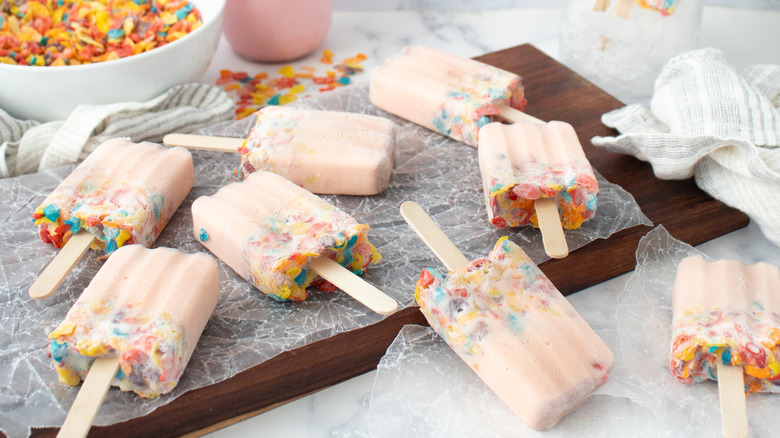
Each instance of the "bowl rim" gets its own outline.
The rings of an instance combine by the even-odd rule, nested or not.
[[[174,50],[181,45],[192,39],[190,36],[197,35],[207,31],[207,28],[213,25],[222,14],[227,0],[186,0],[195,5],[200,11],[201,7],[197,4],[214,4],[215,9],[215,13],[208,17],[202,17],[202,24],[197,28],[183,37],[165,45],[145,52],[113,60],[87,64],[59,66],[33,66],[25,65],[0,63],[0,72],[4,69],[11,71],[24,72],[29,73],[33,71],[37,72],[41,71],[50,71],[54,72],[61,71],[78,72],[79,70],[108,68],[119,67],[124,63],[137,61],[139,59],[144,59],[154,56],[160,56],[167,51]]]

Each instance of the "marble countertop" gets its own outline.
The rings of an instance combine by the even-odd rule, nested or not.
[[[374,11],[368,12],[334,11],[331,29],[325,42],[315,53],[291,63],[294,67],[319,65],[322,49],[331,49],[339,60],[362,52],[368,56],[363,65],[366,71],[353,77],[355,82],[368,81],[368,71],[409,44],[421,44],[466,57],[471,57],[528,42],[558,60],[558,35],[560,12],[556,9],[534,9],[495,10],[479,12],[419,11]],[[374,371],[236,423],[217,425],[226,427],[211,432],[212,437],[252,437],[256,436],[319,437],[331,436],[333,430],[354,420],[365,409],[376,372]],[[780,54],[774,42],[780,41],[780,10],[755,10],[705,6],[699,46],[720,48],[730,64],[738,68],[759,63],[780,64]],[[746,263],[765,261],[780,266],[780,249],[765,238],[754,223],[747,227],[699,246],[699,250],[713,257],[738,259]],[[201,82],[214,84],[222,68],[254,74],[264,71],[275,75],[281,65],[262,64],[239,58],[223,37],[210,67]],[[630,273],[579,292],[572,297],[577,300],[611,300],[622,291]]]

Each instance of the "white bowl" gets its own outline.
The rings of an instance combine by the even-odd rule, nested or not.
[[[173,86],[199,80],[208,67],[220,38],[225,0],[189,0],[201,11],[202,25],[187,35],[167,45],[139,54],[111,61],[75,66],[25,66],[0,64],[0,108],[17,118],[43,121],[64,120],[80,104],[106,104],[130,101],[142,102],[151,99]]]

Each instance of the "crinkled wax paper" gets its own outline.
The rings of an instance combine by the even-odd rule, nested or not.
[[[385,115],[398,124],[396,164],[389,188],[383,193],[372,197],[329,196],[325,198],[373,228],[368,235],[384,258],[363,277],[396,299],[403,307],[414,306],[413,288],[422,266],[442,266],[405,223],[398,210],[404,200],[414,200],[421,204],[470,259],[485,256],[500,236],[509,235],[538,263],[546,259],[538,231],[530,228],[498,230],[488,223],[483,202],[476,149],[385,114],[370,104],[366,87],[346,87],[294,105]],[[0,319],[3,366],[0,370],[0,429],[12,436],[26,435],[29,427],[60,425],[78,390],[60,383],[46,355],[47,334],[62,320],[73,302],[101,266],[97,253],[90,251],[76,266],[53,297],[40,302],[28,298],[28,287],[58,251],[40,241],[31,219],[32,211],[74,167],[69,166],[58,170],[0,181],[0,225],[4,231],[0,246],[0,301]],[[380,321],[382,317],[374,314],[341,292],[324,293],[315,291],[305,303],[281,303],[270,300],[221,263],[222,297],[177,388],[170,394],[152,401],[114,390],[109,392],[94,424],[107,425],[144,415],[188,390],[219,382],[282,352]],[[237,180],[233,173],[239,161],[239,155],[194,151],[195,186],[154,246],[171,246],[189,253],[205,251],[192,235],[190,206],[196,197],[214,194],[220,187]],[[578,230],[565,233],[572,249],[631,226],[650,223],[627,192],[601,178],[597,216]],[[221,123],[198,133],[245,138],[254,120],[248,118],[241,121]]]
[[[668,364],[672,317],[671,292],[678,264],[684,257],[701,253],[692,247],[674,238],[660,225],[641,240],[636,253],[637,268],[629,277],[622,292],[618,296],[588,295],[596,290],[586,290],[567,297],[615,354],[615,368],[608,382],[597,390],[582,406],[565,417],[553,429],[539,433],[526,426],[429,327],[409,325],[403,328],[379,364],[372,390],[363,413],[350,423],[336,431],[336,436],[355,437],[442,436],[461,437],[484,436],[501,437],[564,436],[603,437],[657,437],[722,436],[717,382],[686,385],[671,377]],[[751,437],[775,437],[780,424],[777,412],[778,394],[752,394],[746,397]]]

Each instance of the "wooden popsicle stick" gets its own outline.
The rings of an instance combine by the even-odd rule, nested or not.
[[[163,136],[163,144],[169,147],[174,147],[179,146],[187,149],[234,153],[238,153],[238,149],[243,145],[244,139],[225,137],[216,137],[174,133]]]
[[[509,121],[516,122],[526,122],[543,124],[547,123],[541,120],[523,112],[509,106],[501,107],[500,116],[505,119]]]
[[[628,18],[634,6],[635,0],[617,0],[614,7],[614,10],[617,16],[624,19]]]
[[[557,198],[541,198],[534,201],[534,206],[537,217],[539,227],[542,234],[544,248],[546,253],[552,258],[565,258],[569,252],[562,226],[560,216],[558,211]]]
[[[96,416],[114,377],[119,367],[120,357],[100,357],[95,360],[86,377],[67,416],[65,421],[57,436],[59,438],[65,438],[86,437]]]
[[[81,258],[96,239],[94,235],[86,231],[81,232],[73,235],[30,287],[29,292],[30,297],[37,300],[48,298],[56,290],[73,267]]]
[[[611,2],[611,0],[595,0],[595,2],[593,8],[594,11],[605,11],[609,6]]]
[[[717,367],[719,395],[721,411],[721,418],[723,431],[726,438],[747,438],[749,429],[746,411],[746,402],[743,371],[742,367],[725,365],[719,362]]]
[[[336,286],[343,291],[360,302],[373,311],[384,315],[393,314],[397,309],[398,305],[396,301],[372,285],[328,257],[320,257],[308,263],[308,267],[312,269],[319,275]]]
[[[419,204],[411,201],[405,201],[400,208],[401,214],[410,226],[442,262],[449,270],[453,272],[466,267],[470,262],[458,249],[423,209]]]

